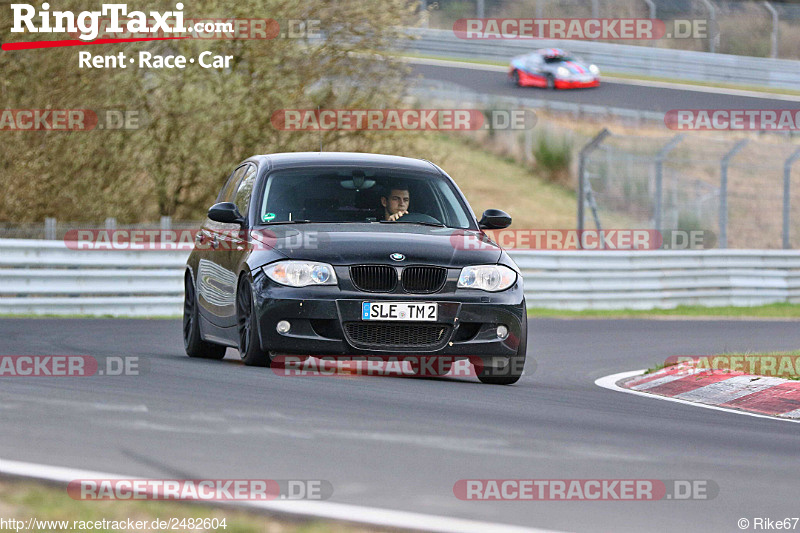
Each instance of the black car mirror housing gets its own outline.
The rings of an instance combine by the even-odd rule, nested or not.
[[[483,214],[479,222],[479,227],[482,229],[504,229],[511,225],[512,221],[511,216],[501,210],[495,209],[487,209]]]
[[[234,203],[228,202],[222,202],[214,205],[208,210],[208,218],[213,221],[217,222],[243,225],[245,220]]]

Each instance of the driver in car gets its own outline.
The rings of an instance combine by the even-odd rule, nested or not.
[[[389,192],[381,197],[381,202],[384,209],[384,220],[389,221],[396,221],[401,217],[409,212],[410,196],[408,186],[401,183],[395,183],[390,186]]]

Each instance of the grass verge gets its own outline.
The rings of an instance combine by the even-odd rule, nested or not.
[[[775,303],[760,306],[746,307],[729,306],[717,307],[695,306],[680,306],[670,309],[635,310],[631,309],[615,310],[587,310],[577,311],[537,308],[528,308],[528,316],[535,318],[594,318],[605,319],[628,318],[658,318],[676,316],[698,318],[776,318],[785,319],[800,318],[800,304]]]
[[[79,523],[77,528],[74,521],[92,522],[103,521],[145,521],[150,525],[155,520],[214,518],[225,521],[225,528],[211,529],[196,529],[191,531],[213,531],[228,533],[365,533],[369,531],[386,531],[321,521],[285,520],[253,512],[185,503],[148,501],[77,501],[69,497],[65,488],[58,488],[54,485],[38,483],[25,480],[2,478],[0,482],[0,518],[26,521],[32,518],[42,521],[68,521],[68,527],[42,527],[23,530],[40,533],[81,530]],[[122,532],[137,531],[133,529],[106,529],[102,528],[91,528],[95,531]],[[149,527],[146,531],[159,531]]]

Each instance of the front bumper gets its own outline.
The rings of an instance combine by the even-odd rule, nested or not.
[[[574,80],[556,79],[554,83],[556,89],[563,89],[586,88],[595,87],[599,86],[600,82],[599,77],[591,80]]]
[[[259,270],[253,282],[259,333],[262,349],[282,353],[320,356],[325,355],[370,355],[374,356],[411,355],[474,357],[510,356],[517,353],[520,341],[526,334],[526,314],[521,277],[510,289],[496,293],[461,289],[432,294],[382,294],[343,289],[337,286],[325,286],[294,288],[277,285]],[[361,317],[362,303],[369,301],[437,302],[438,306],[437,322],[387,322],[363,321]],[[362,338],[353,335],[353,331],[368,324],[372,327],[396,327],[435,326],[440,334],[434,343],[420,345],[364,343]],[[276,326],[282,319],[291,323],[291,330],[284,334],[278,333]],[[495,333],[499,324],[505,325],[509,332],[505,339],[499,339]]]

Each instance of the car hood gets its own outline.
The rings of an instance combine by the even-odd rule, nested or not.
[[[254,249],[250,265],[262,265],[277,259],[276,252],[287,258],[325,262],[335,265],[370,264],[432,264],[448,267],[462,267],[468,265],[497,263],[503,250],[482,232],[399,223],[340,224],[309,224],[286,226],[271,226],[256,230],[258,239],[265,246]],[[405,258],[399,262],[390,258],[391,254],[402,254]]]

